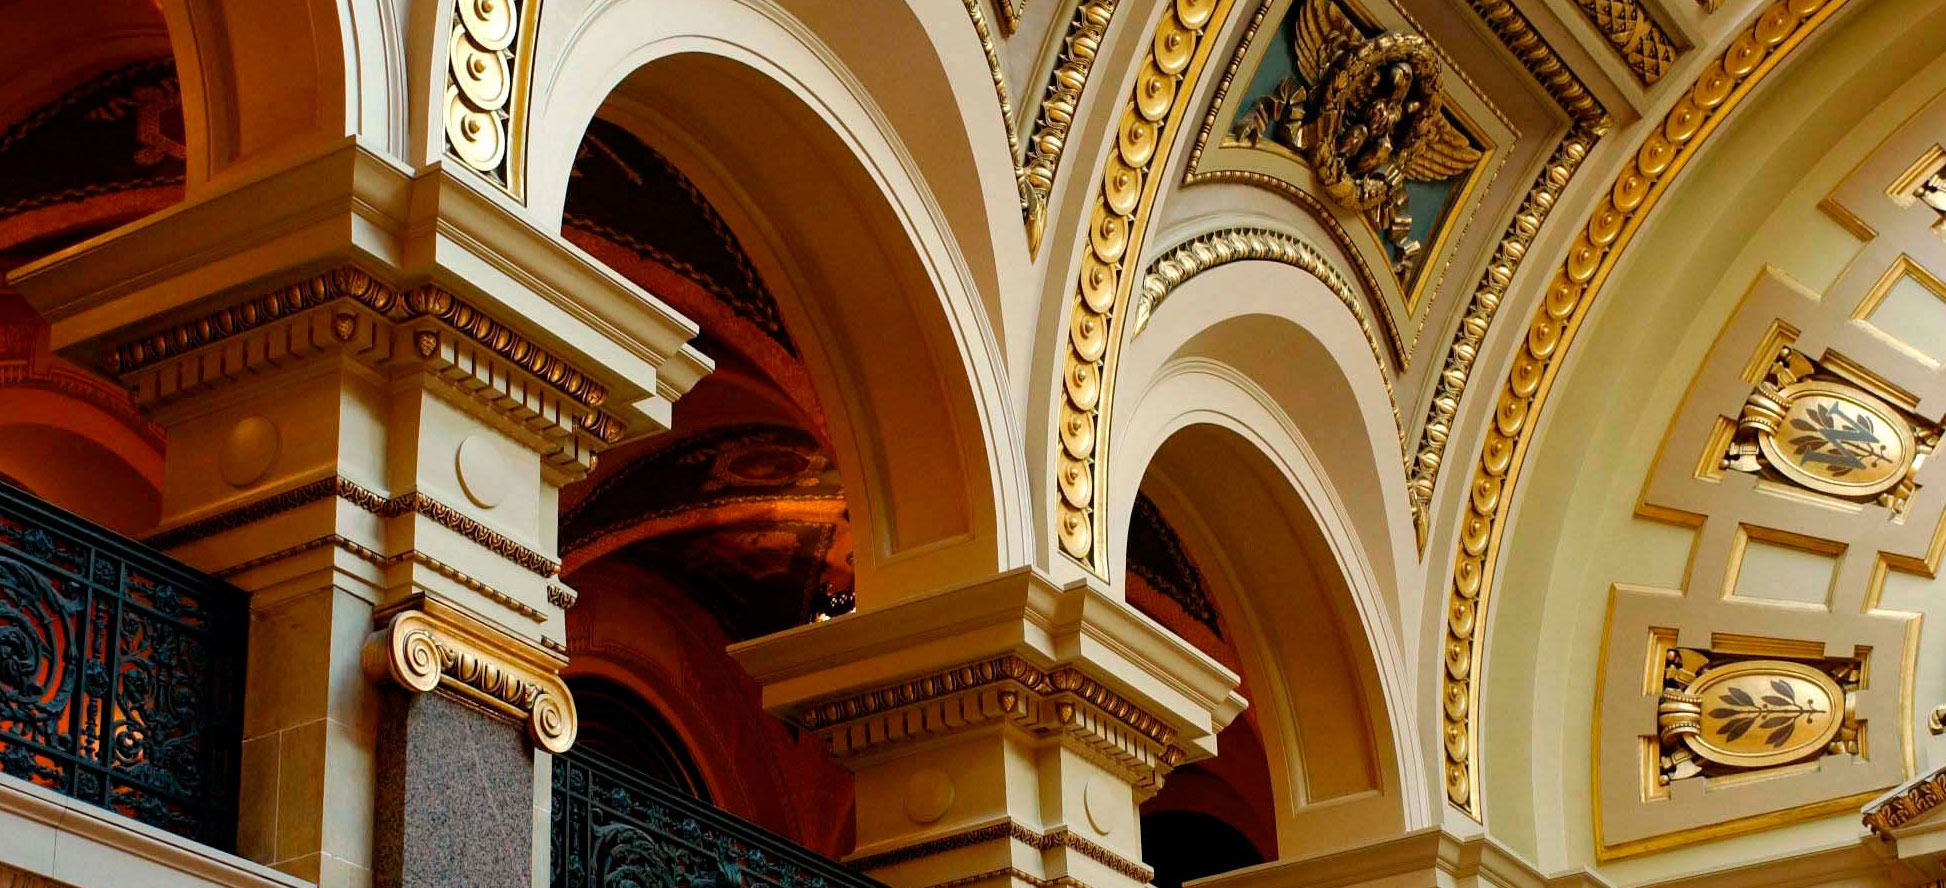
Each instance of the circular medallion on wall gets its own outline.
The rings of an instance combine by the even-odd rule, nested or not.
[[[905,812],[914,823],[925,824],[939,820],[951,806],[955,795],[955,789],[951,779],[945,772],[935,768],[927,768],[916,772],[908,779],[905,791]]]
[[[1116,798],[1117,789],[1124,789],[1098,775],[1089,776],[1083,792],[1084,807],[1089,822],[1100,835],[1108,835],[1118,828],[1122,820],[1124,810],[1127,806],[1125,799],[1120,801]]]
[[[280,437],[276,425],[263,416],[251,416],[237,422],[230,431],[219,452],[219,471],[226,483],[238,488],[246,487],[262,479],[274,463],[279,451]]]
[[[507,488],[508,468],[498,446],[489,439],[478,435],[465,438],[459,446],[456,459],[458,477],[469,499],[483,508],[491,509],[499,505],[505,499]]]

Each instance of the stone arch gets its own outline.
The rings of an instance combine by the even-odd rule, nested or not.
[[[1121,577],[1133,500],[1138,487],[1171,512],[1201,557],[1219,607],[1228,609],[1262,731],[1278,805],[1279,851],[1286,857],[1385,838],[1429,822],[1410,670],[1398,590],[1414,585],[1417,567],[1403,487],[1392,410],[1362,332],[1324,284],[1290,266],[1244,261],[1191,279],[1157,312],[1157,321],[1123,351],[1108,525],[1111,576]],[[1248,538],[1248,548],[1224,545]]]
[[[563,63],[538,69],[528,191],[542,225],[558,226],[569,168],[582,133],[596,114],[624,126],[676,163],[723,215],[776,295],[828,415],[858,539],[859,600],[863,607],[1020,563],[1028,546],[1016,421],[1008,403],[1000,348],[978,283],[936,202],[881,112],[860,97],[855,79],[799,23],[769,11],[724,0],[675,7],[626,1],[596,5],[577,21],[558,52]]]

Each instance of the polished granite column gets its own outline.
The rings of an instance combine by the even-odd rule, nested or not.
[[[535,867],[533,798],[536,753],[519,726],[488,712],[442,694],[419,694],[386,690],[378,742],[376,885],[380,888],[530,888],[546,871]]]

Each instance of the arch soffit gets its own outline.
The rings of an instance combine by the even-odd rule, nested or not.
[[[420,49],[409,63],[405,41],[409,22],[399,0],[160,0],[182,91],[188,160],[187,185],[192,198],[227,169],[249,176],[251,158],[275,150],[280,154],[301,150],[305,139],[315,143],[354,134],[400,158],[406,156],[409,64],[428,64],[445,56]]]
[[[1125,540],[1135,498],[1153,460],[1173,436],[1192,425],[1216,425],[1236,433],[1267,459],[1292,490],[1286,516],[1309,514],[1329,550],[1360,626],[1347,631],[1368,650],[1392,736],[1390,763],[1395,763],[1410,824],[1427,822],[1411,670],[1414,659],[1402,646],[1416,637],[1417,611],[1397,599],[1397,590],[1417,587],[1418,568],[1400,463],[1383,456],[1398,446],[1391,410],[1361,332],[1323,285],[1294,269],[1262,261],[1224,267],[1187,283],[1164,310],[1172,317],[1129,345],[1122,357],[1123,391],[1116,428],[1118,458],[1110,469],[1109,572],[1118,584],[1125,566]],[[1203,503],[1204,509],[1227,509],[1226,503]]]
[[[860,587],[903,585],[900,595],[951,581],[939,572],[979,575],[1024,562],[1028,537],[1021,451],[999,345],[986,308],[940,212],[882,117],[861,97],[862,89],[811,33],[778,12],[730,0],[668,8],[619,0],[588,10],[537,73],[538,90],[532,107],[529,173],[530,211],[558,228],[566,183],[580,135],[605,101],[639,112],[647,103],[633,102],[624,81],[656,64],[711,58],[759,81],[787,105],[766,111],[797,112],[844,157],[817,156],[818,162],[852,165],[879,193],[873,208],[893,219],[898,231],[878,236],[875,248],[909,258],[924,277],[893,290],[938,294],[938,304],[914,304],[923,331],[910,346],[932,356],[925,372],[939,377],[946,406],[934,406],[936,423],[955,430],[966,485],[964,510],[972,523],[967,534],[900,546],[874,566],[861,545]],[[842,416],[871,417],[878,405],[860,379],[887,371],[866,356],[849,377],[839,365],[846,350],[823,347],[808,343],[840,457],[859,505],[859,527],[884,528],[890,509],[871,510],[870,503],[887,503],[901,485],[875,479],[914,445],[890,415],[848,430]],[[698,178],[700,187],[726,189],[739,198],[719,206],[734,225],[772,236],[763,211],[766,206],[787,207],[802,201],[761,201],[748,195],[755,179],[719,166],[714,175]],[[748,249],[782,292],[806,278],[784,244],[802,239],[771,236],[745,240]],[[787,312],[808,310],[813,330],[842,308],[813,298],[820,288],[798,287],[804,298],[788,300]],[[805,253],[828,266],[871,264]],[[914,547],[915,563],[893,567]],[[692,143],[698,162],[714,162]],[[990,83],[983,98],[993,101]]]

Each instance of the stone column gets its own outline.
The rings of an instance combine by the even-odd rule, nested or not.
[[[848,862],[896,888],[983,886],[1141,888],[1154,876],[1141,859],[1138,809],[1177,764],[1215,754],[1215,734],[1243,709],[1235,675],[1127,606],[1084,584],[1058,590],[1040,575],[1023,569],[983,582],[738,645],[731,651],[764,687],[765,705],[781,717],[817,732],[857,777],[857,850]]]
[[[536,762],[572,744],[576,712],[557,671],[565,662],[563,609],[575,596],[556,576],[557,489],[587,474],[598,451],[625,437],[662,430],[670,404],[709,368],[685,343],[696,329],[674,312],[518,219],[506,196],[438,169],[414,176],[350,143],[253,184],[160,214],[136,228],[22,270],[13,281],[49,319],[54,349],[119,378],[167,435],[162,527],[149,542],[252,593],[238,851],[324,886],[523,886],[545,882],[546,797],[536,798]]]

